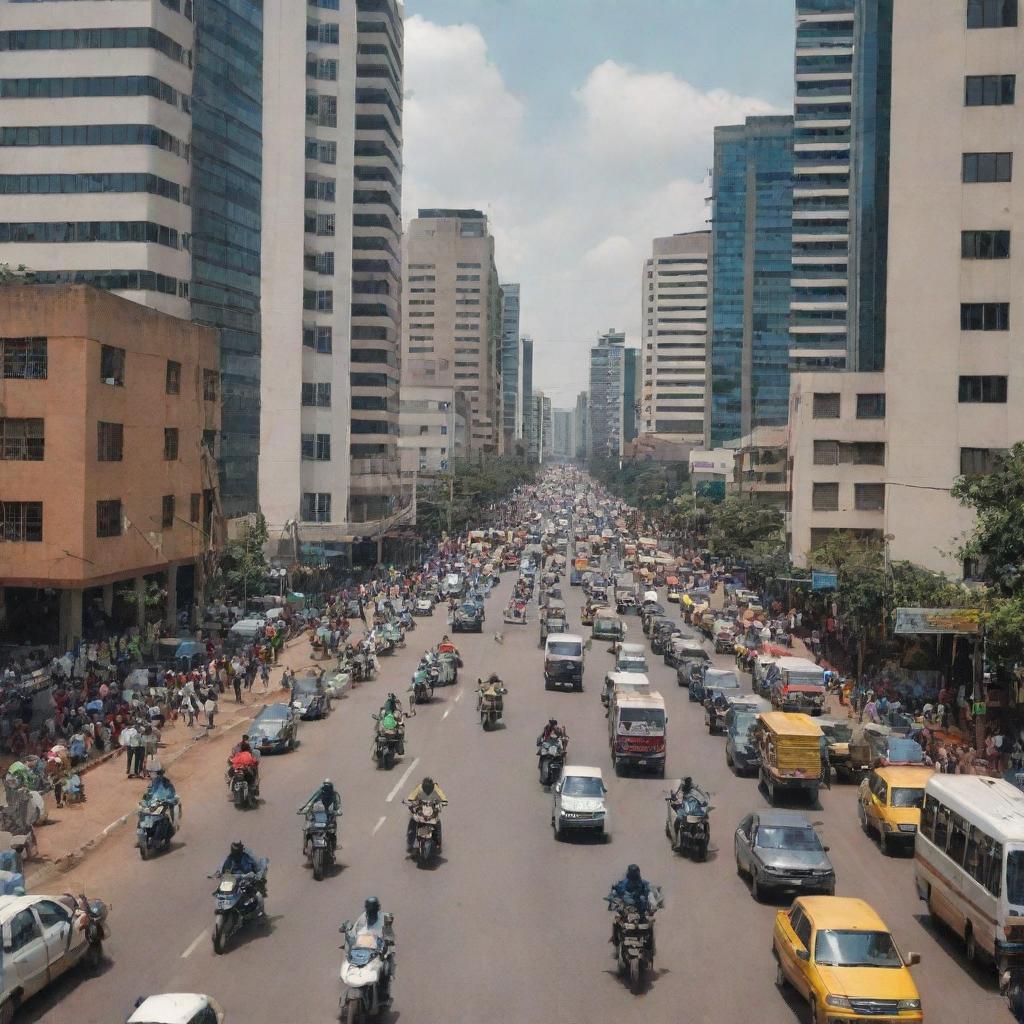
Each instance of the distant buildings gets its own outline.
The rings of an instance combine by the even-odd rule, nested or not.
[[[578,393],[573,423],[574,429],[574,457],[581,462],[586,460],[589,448],[589,393],[585,391]]]
[[[574,410],[552,409],[552,456],[557,459],[570,460],[575,458],[575,429],[574,424],[575,414]]]
[[[452,387],[421,385],[407,385],[402,388],[399,443],[403,472],[415,472],[425,476],[452,471],[454,460],[465,458],[469,449],[470,408],[464,393]]]
[[[532,399],[533,387],[533,354],[534,342],[530,336],[525,335],[521,337],[522,351],[522,402],[523,436],[528,452],[530,451],[530,439],[535,435],[535,427],[531,419],[533,407]],[[532,455],[538,456],[535,450]]]
[[[523,431],[522,400],[523,377],[522,340],[519,333],[520,325],[520,285],[513,283],[501,284],[502,303],[501,320],[501,379],[503,443],[505,452],[512,452],[516,441],[522,439]]]
[[[625,373],[625,334],[611,329],[599,337],[597,344],[590,349],[589,428],[588,458],[592,460],[619,459],[622,453],[623,405]]]

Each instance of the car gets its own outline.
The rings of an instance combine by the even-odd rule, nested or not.
[[[544,642],[544,677],[546,690],[556,689],[565,686],[578,692],[582,691],[585,650],[585,642],[579,634],[563,633],[547,637]]]
[[[621,643],[616,653],[615,672],[626,672],[647,673],[648,667],[645,650],[642,644]]]
[[[667,609],[659,603],[655,602],[645,602],[642,607],[641,614],[642,630],[645,636],[650,634],[652,624],[655,619],[667,616]]]
[[[3,949],[3,970],[0,974],[0,1021],[13,1021],[18,1006],[53,983],[63,974],[80,964],[91,972],[99,968],[102,955],[101,947],[90,944],[82,926],[83,912],[78,909],[73,896],[26,895],[8,895],[0,897],[0,927]],[[108,927],[103,923],[104,937]]]
[[[483,612],[481,607],[471,602],[464,602],[458,606],[453,614],[451,627],[453,633],[470,632],[482,633],[483,625]]]
[[[563,839],[567,832],[587,831],[596,832],[603,841],[608,841],[608,813],[605,803],[606,790],[600,768],[574,765],[563,768],[561,780],[553,787],[553,799],[551,822],[556,839]]]
[[[762,698],[751,695],[743,695],[734,697],[725,717],[725,728],[726,734],[725,755],[726,763],[737,776],[750,773],[756,774],[760,766],[760,754],[754,738],[754,733],[760,713],[772,711],[771,704]]]
[[[869,835],[873,832],[878,835],[880,851],[885,855],[891,854],[896,845],[913,848],[920,822],[926,786],[933,773],[930,767],[909,765],[876,768],[861,782],[858,794],[858,815],[863,831]]]
[[[652,623],[649,633],[651,650],[654,655],[664,654],[674,636],[681,633],[679,623],[667,618],[655,618]]]
[[[219,1004],[209,996],[193,993],[169,993],[151,996],[140,1002],[125,1024],[224,1024],[225,1014]]]
[[[250,739],[258,748],[261,753],[278,753],[294,749],[297,741],[297,716],[290,704],[274,703],[261,709],[249,730]]]
[[[299,713],[299,717],[305,720],[320,719],[326,718],[331,710],[330,698],[327,692],[326,680],[318,686],[319,680],[317,676],[303,676],[296,678],[292,686],[291,695],[291,702],[293,709]]]
[[[429,597],[420,597],[415,602],[412,611],[413,615],[418,616],[432,616],[434,609],[434,601]]]
[[[797,898],[789,909],[777,911],[771,945],[777,964],[777,987],[792,986],[810,1005],[810,1019],[816,1024],[843,1024],[868,1020],[917,1024],[923,1020],[920,996],[908,967],[920,962],[918,953],[902,956],[882,918],[864,900],[833,896],[809,896]]]
[[[681,627],[679,633],[673,634],[664,646],[663,653],[663,659],[666,666],[678,668],[684,661],[696,659],[702,661],[710,661],[710,656],[704,648],[703,642],[699,637],[687,634]],[[679,685],[686,685],[681,680]]]
[[[703,704],[708,689],[713,687],[738,694],[741,690],[739,679],[734,671],[709,667],[703,674],[703,679],[690,681],[689,694],[691,700]]]
[[[759,902],[769,892],[792,891],[833,895],[836,883],[835,870],[828,856],[828,847],[824,846],[810,821],[801,812],[771,809],[749,814],[739,823],[734,836],[734,850],[737,872],[750,878],[752,897]]]

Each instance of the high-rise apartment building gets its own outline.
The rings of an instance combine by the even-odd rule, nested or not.
[[[553,413],[551,399],[547,396],[542,396],[541,414],[542,418],[542,433],[541,456],[542,461],[548,460],[553,452]]]
[[[260,357],[260,222],[263,28],[261,0],[120,0],[116,3],[8,2],[0,3],[0,46],[4,55],[0,89],[0,142],[5,153],[0,181],[0,262],[29,267],[38,283],[90,283],[162,311],[220,329],[222,421],[218,455],[224,513],[229,516],[256,511]],[[41,75],[47,65],[59,75]]]
[[[706,421],[708,267],[710,231],[697,231],[654,239],[651,257],[645,262],[643,285],[643,341],[640,398],[640,431],[660,435],[671,441],[699,446],[703,444]]]
[[[708,359],[710,410],[706,431],[708,446],[713,449],[747,434],[757,427],[784,424],[788,416],[789,368],[790,277],[792,268],[793,118],[786,116],[749,117],[744,125],[715,128],[712,206],[712,261],[709,333],[712,348]]]
[[[501,284],[502,302],[501,333],[502,426],[505,452],[511,452],[516,440],[522,439],[523,433],[521,393],[523,372],[522,357],[522,341],[519,333],[520,323],[520,285],[516,283]]]
[[[854,12],[858,0],[796,0],[795,115],[793,143],[792,280],[789,365],[793,371],[842,368],[847,365],[851,133],[851,109],[853,89]]]
[[[590,351],[589,421],[590,425],[588,458],[592,460],[618,460],[622,453],[623,408],[625,365],[625,334],[611,329],[599,337],[598,342]]]
[[[501,295],[494,259],[494,243],[484,214],[476,210],[422,209],[410,224],[406,240],[403,351],[404,382],[454,387],[467,395],[471,411],[470,445],[474,451],[495,455],[502,449],[500,352],[501,346]]]
[[[641,388],[640,381],[641,351],[633,348],[625,348],[624,353],[623,376],[623,412],[622,439],[623,445],[635,440],[639,432]]]
[[[575,412],[571,409],[560,409],[554,408],[552,412],[552,454],[555,458],[566,459],[571,459],[575,457],[575,433],[574,426]]]

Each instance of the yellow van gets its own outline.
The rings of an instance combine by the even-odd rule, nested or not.
[[[888,855],[897,844],[912,848],[920,825],[926,785],[933,774],[933,769],[925,766],[887,766],[875,769],[861,782],[858,797],[858,816],[865,834],[877,833],[881,852]]]
[[[848,1021],[899,1020],[900,1024],[923,1021],[920,996],[908,967],[921,961],[916,952],[902,956],[884,922],[867,903],[859,899],[830,896],[799,897],[789,909],[777,912],[772,944],[777,963],[777,985],[781,990],[788,983],[809,1003],[811,1024],[836,1024]]]

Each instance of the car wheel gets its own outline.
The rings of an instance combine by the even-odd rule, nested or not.
[[[732,757],[727,746],[725,753],[725,757],[726,763],[728,767],[733,768],[734,766],[734,762]]]
[[[787,984],[787,979],[784,971],[782,967],[781,959],[773,946],[773,952],[776,962],[776,974],[775,981],[776,987],[780,990],[784,990]]]
[[[13,996],[0,1005],[0,1024],[12,1024],[17,1007],[17,997]]]
[[[891,851],[888,835],[881,826],[879,829],[879,848],[881,853],[885,856],[890,855]]]
[[[810,998],[809,1007],[809,1016],[810,1024],[818,1024],[821,1019],[818,1010],[818,1006],[816,997],[812,995]]]
[[[762,888],[759,882],[755,871],[751,870],[751,895],[755,902],[761,902],[764,895]]]
[[[968,923],[965,933],[964,942],[965,940],[965,955],[968,962],[973,965],[977,963],[979,958],[978,948],[973,929]]]

